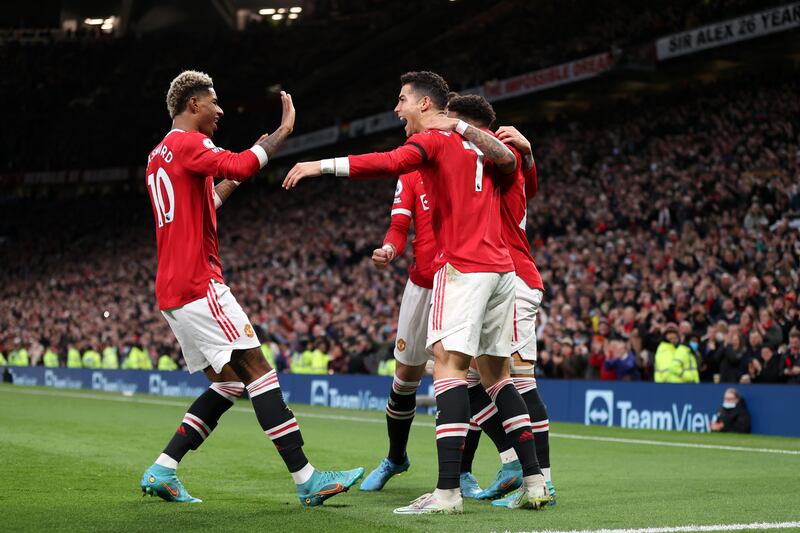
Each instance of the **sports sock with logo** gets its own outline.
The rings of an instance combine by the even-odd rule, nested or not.
[[[295,482],[301,484],[308,480],[314,472],[313,468],[307,468],[309,463],[302,449],[303,441],[299,426],[292,412],[287,406],[282,395],[275,370],[271,370],[267,373],[246,386],[257,418],[266,435],[270,438],[284,461]]]
[[[420,381],[410,382],[401,380],[395,375],[392,385],[392,390],[385,408],[389,441],[389,452],[387,456],[390,461],[396,465],[402,465],[406,458],[406,449],[410,430],[416,411],[416,392]]]
[[[546,407],[540,395],[536,386],[536,381],[534,377],[514,377],[513,379],[515,386],[525,402],[531,417],[532,427],[538,462],[547,480],[549,480],[550,459],[549,454],[549,421]]]
[[[473,376],[468,375],[468,391],[472,418],[489,437],[495,445],[499,453],[501,453],[513,448],[512,444],[503,428],[501,418],[499,417],[497,408],[486,391],[480,383],[479,378],[475,379],[469,379]]]
[[[538,463],[529,414],[526,404],[515,387],[511,379],[507,378],[500,381],[491,387],[487,391],[497,407],[505,431],[511,441],[520,461],[523,471],[523,476],[541,475],[541,470]]]
[[[196,450],[210,434],[217,425],[220,418],[234,403],[237,398],[241,396],[245,386],[240,382],[220,382],[211,384],[209,388],[195,400],[188,410],[174,434],[156,463],[169,468],[176,468],[178,464],[190,450]]]
[[[467,382],[463,379],[452,378],[435,380],[434,385],[437,407],[436,436],[439,470],[437,489],[457,489],[460,485],[460,476],[461,456],[465,438],[468,432],[470,418],[467,388]]]

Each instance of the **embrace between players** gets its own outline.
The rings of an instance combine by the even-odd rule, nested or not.
[[[496,136],[488,130],[495,117],[490,104],[481,97],[452,95],[442,77],[430,72],[410,72],[401,77],[401,90],[395,112],[405,123],[407,142],[395,151],[299,163],[288,173],[283,186],[290,190],[302,179],[327,174],[358,179],[399,177],[390,228],[382,247],[373,253],[374,265],[385,268],[404,247],[412,218],[415,226],[414,261],[402,300],[395,349],[397,368],[386,410],[390,444],[388,457],[362,482],[361,491],[381,490],[390,477],[409,468],[406,446],[416,407],[416,392],[430,354],[434,357],[433,374],[437,408],[436,429],[439,475],[435,490],[394,511],[397,515],[463,512],[463,496],[489,500],[502,507],[537,509],[554,502],[554,490],[549,479],[548,420],[533,377],[536,354],[535,318],[544,290],[525,235],[526,200],[536,194],[537,178],[530,143],[512,127],[499,128]],[[158,248],[157,297],[159,306],[177,338],[190,371],[203,370],[213,384],[193,403],[164,451],[141,478],[142,491],[173,501],[199,501],[188,494],[176,476],[176,467],[186,452],[199,446],[246,387],[261,428],[272,439],[295,481],[301,504],[311,506],[348,489],[363,476],[363,468],[338,472],[316,471],[304,455],[299,427],[283,399],[275,371],[263,360],[253,328],[223,280],[218,255],[215,211],[241,182],[262,167],[293,129],[295,113],[290,94],[282,93],[283,118],[274,134],[262,136],[250,150],[236,154],[216,147],[210,139],[222,114],[209,76],[189,70],[173,80],[166,99],[174,127],[149,156],[147,174],[156,223]],[[504,463],[492,485],[482,492],[470,471],[481,428],[491,437]],[[216,187],[214,177],[225,178]]]

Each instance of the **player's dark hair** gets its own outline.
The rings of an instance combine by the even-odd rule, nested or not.
[[[495,120],[496,116],[492,106],[486,99],[479,95],[455,95],[450,98],[447,108],[448,110],[457,114],[462,118],[475,123],[478,127],[490,128]]]
[[[168,111],[171,119],[183,112],[186,108],[189,98],[198,94],[206,92],[213,87],[213,81],[211,77],[202,72],[189,70],[181,73],[171,82],[166,99]]]
[[[423,96],[428,96],[438,109],[443,110],[447,107],[449,88],[447,82],[438,74],[428,71],[417,71],[404,73],[400,78],[401,85],[411,85],[414,91]]]

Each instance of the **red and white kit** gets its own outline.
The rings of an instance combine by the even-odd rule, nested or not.
[[[512,352],[518,352],[523,360],[534,363],[537,357],[536,316],[542,302],[544,288],[542,280],[530,251],[530,246],[526,235],[527,201],[538,193],[538,178],[535,163],[527,172],[519,169],[513,174],[513,179],[503,183],[501,187],[501,211],[503,235],[515,267],[516,282]],[[525,370],[532,371],[532,365],[526,365]]]
[[[149,153],[146,177],[155,219],[158,259],[156,294],[159,306],[180,343],[189,371],[194,372],[210,366],[218,373],[229,360],[232,350],[256,347],[260,344],[247,317],[224,282],[218,251],[217,224],[213,190],[215,177],[242,181],[256,173],[267,161],[267,154],[259,145],[238,154],[219,148],[205,134],[174,129]]]
[[[426,348],[427,326],[430,308],[434,271],[434,261],[436,245],[431,224],[431,212],[421,174],[417,171],[399,176],[391,212],[391,224],[383,243],[393,245],[399,256],[405,247],[410,226],[413,219],[415,235],[412,244],[414,260],[409,270],[409,279],[404,290],[399,314],[394,356],[397,361],[410,366],[417,366],[425,364],[429,358]]]
[[[502,237],[500,214],[500,194],[491,171],[493,166],[476,146],[454,131],[427,130],[410,137],[404,145],[390,152],[369,154],[336,159],[335,166],[337,175],[348,175],[354,178],[371,178],[420,170],[432,214],[432,225],[439,253],[435,261],[437,272],[434,278],[431,314],[428,325],[427,346],[429,350],[437,341],[442,341],[445,349],[475,356],[483,354],[509,356],[513,322],[514,280],[513,263]]]

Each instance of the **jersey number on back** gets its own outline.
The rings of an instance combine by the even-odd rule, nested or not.
[[[150,189],[152,201],[157,214],[159,228],[173,221],[174,215],[174,190],[170,178],[164,169],[159,167],[156,173],[148,175],[147,182]],[[165,201],[164,193],[166,193],[166,204]]]
[[[483,170],[484,154],[472,141],[463,141],[463,147],[467,150],[474,151],[477,155],[475,177],[475,192],[482,192]]]

